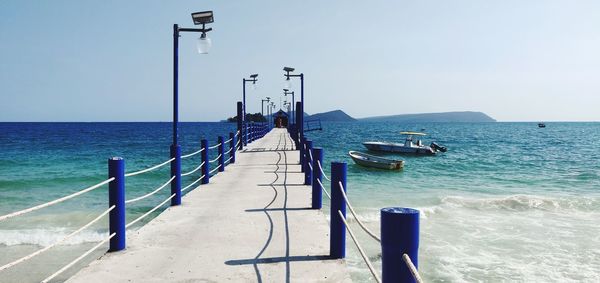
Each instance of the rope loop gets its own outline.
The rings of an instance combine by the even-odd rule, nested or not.
[[[326,180],[331,181],[331,180],[325,173],[322,166],[321,165],[320,161],[318,160],[317,159],[317,163],[320,170],[322,174],[322,175]]]
[[[349,201],[345,192],[344,189],[342,182],[340,180],[339,185],[340,191],[350,211],[357,222],[362,229],[369,235],[374,239],[379,242],[381,242],[381,239],[366,227],[357,216],[352,206]]]
[[[182,159],[190,157],[200,153],[205,150],[203,149],[205,148],[201,148],[201,149],[197,151],[190,154],[185,155],[181,156]]]
[[[162,163],[152,167],[138,171],[125,174],[125,177],[128,177],[137,175],[145,173],[159,168],[167,164],[168,164],[174,160],[176,159],[174,158],[172,158]]]
[[[353,232],[349,226],[341,211],[339,210],[338,209],[338,213],[345,226],[351,237],[358,249],[362,257],[373,276],[376,282],[381,283],[381,280],[378,275],[367,256],[366,255],[363,249],[358,242]]]
[[[57,204],[75,197],[93,190],[102,186],[114,180],[116,178],[112,177],[110,178],[90,187],[58,199],[51,201],[29,208],[11,213],[6,215],[0,216],[0,221],[4,220],[31,212],[47,207],[52,205]]]

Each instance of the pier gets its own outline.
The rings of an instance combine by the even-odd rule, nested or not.
[[[329,225],[323,212],[317,209],[311,209],[311,187],[303,185],[305,176],[300,172],[299,151],[294,149],[294,143],[285,129],[274,129],[264,137],[255,141],[237,153],[236,162],[211,179],[209,184],[200,186],[183,197],[181,205],[169,208],[143,227],[132,233],[128,233],[127,248],[123,251],[108,253],[76,274],[67,282],[168,282],[195,281],[218,282],[226,281],[247,282],[351,282],[344,261],[329,258]]]

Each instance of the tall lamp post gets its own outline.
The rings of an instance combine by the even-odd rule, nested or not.
[[[294,91],[289,91],[289,89],[284,88],[283,91],[284,91],[284,95],[287,97],[288,94],[291,94],[292,98],[291,104],[292,110],[291,115],[295,115],[294,112],[294,105],[295,101],[294,96]],[[295,118],[291,117],[290,117],[293,122],[292,124],[295,124]]]
[[[175,178],[171,183],[171,192],[175,194],[175,197],[171,199],[171,205],[177,205],[181,204],[181,176],[180,172],[181,164],[181,150],[178,144],[178,45],[179,37],[181,32],[200,32],[201,35],[197,43],[197,49],[200,54],[207,54],[211,46],[211,41],[205,34],[213,29],[211,28],[206,28],[205,25],[213,22],[214,20],[212,11],[195,12],[191,14],[193,21],[195,25],[202,25],[202,28],[181,28],[176,24],[173,25],[173,96],[173,139],[170,151],[170,157],[176,159],[171,164],[171,176],[175,176]]]
[[[270,106],[269,104],[270,112],[271,122],[270,122],[273,127],[274,125],[274,115],[273,111],[275,107],[275,103],[271,101]]]
[[[264,111],[263,113],[264,107],[264,102],[266,101],[268,104],[270,100],[270,97],[266,97],[266,99],[261,99],[261,116],[262,114],[264,118]],[[268,112],[267,110],[267,114],[268,116]]]
[[[296,109],[296,111],[300,110],[301,112],[299,116],[296,116],[300,118],[300,119],[296,121],[296,127],[298,128],[300,136],[300,140],[302,140],[304,136],[304,116],[303,118],[305,104],[304,103],[304,77],[303,73],[297,74],[291,74],[289,73],[294,72],[295,69],[290,67],[284,67],[283,70],[287,73],[284,75],[286,78],[286,88],[290,90],[291,86],[290,78],[293,77],[299,77],[301,82],[301,99],[300,99],[302,107],[301,109]]]
[[[258,74],[252,74],[251,76],[250,74],[250,79],[243,78],[243,119],[242,117],[244,132],[244,145],[247,145],[248,135],[247,137],[248,131],[247,131],[246,110],[246,82],[252,82],[254,85],[257,81]]]

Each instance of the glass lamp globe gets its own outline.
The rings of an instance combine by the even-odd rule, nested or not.
[[[286,79],[284,83],[284,88],[287,89],[291,89],[292,87],[291,80],[287,79]]]
[[[197,49],[200,54],[208,54],[209,51],[212,45],[211,39],[206,37],[206,34],[203,34],[198,40],[197,45]]]

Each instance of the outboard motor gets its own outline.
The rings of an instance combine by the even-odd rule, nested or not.
[[[447,151],[447,148],[443,146],[438,145],[436,142],[432,142],[430,146],[430,147],[436,151],[445,152]]]

